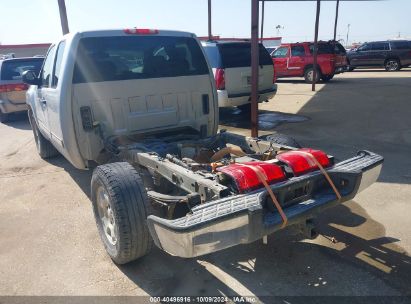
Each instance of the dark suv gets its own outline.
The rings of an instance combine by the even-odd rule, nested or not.
[[[405,40],[394,40],[392,41],[382,41],[365,43],[358,48],[347,53],[350,69],[351,70],[357,67],[368,67],[383,66],[388,71],[397,71],[404,67],[411,66],[411,41]]]

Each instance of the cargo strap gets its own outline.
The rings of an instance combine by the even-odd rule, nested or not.
[[[310,153],[304,151],[294,150],[296,151],[292,151],[292,153],[296,153],[300,154],[305,157],[307,157],[311,160],[317,165],[319,169],[326,179],[336,195],[339,201],[342,197],[340,193],[332,180],[329,175],[324,168],[314,156]]]
[[[263,184],[270,196],[274,205],[278,211],[283,221],[281,228],[283,228],[287,225],[288,219],[281,206],[268,183],[267,182],[267,178],[265,172],[260,168],[256,166],[252,166],[244,164],[239,163],[237,164],[251,169],[256,173],[256,174],[261,183],[263,183]]]

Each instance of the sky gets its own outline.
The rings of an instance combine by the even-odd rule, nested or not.
[[[207,0],[66,0],[69,27],[71,32],[92,29],[123,28],[134,27],[190,31],[200,36],[207,36]],[[388,39],[399,37],[411,38],[411,0],[386,0],[371,2],[340,2],[340,9],[337,39],[346,40],[348,24],[350,24],[349,43]],[[0,44],[17,44],[55,42],[61,35],[61,30],[57,0],[0,0]],[[271,37],[279,35],[283,37],[283,42],[313,40],[316,2],[307,1],[297,2],[265,2],[265,17],[264,36]],[[212,0],[212,19],[213,34],[225,37],[250,37],[251,0]],[[319,38],[325,40],[332,39],[335,14],[335,2],[322,2],[320,23]],[[282,27],[279,33],[276,29],[277,24]]]

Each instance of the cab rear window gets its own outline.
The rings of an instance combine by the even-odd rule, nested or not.
[[[98,37],[82,38],[79,43],[73,77],[73,83],[81,83],[136,79],[144,79],[166,77],[173,77],[195,75],[201,75],[209,73],[208,67],[200,47],[195,39],[188,37],[152,36],[114,36],[112,37]]]
[[[36,74],[39,74],[40,69],[43,62],[42,57],[37,59],[29,60],[8,60],[3,62],[1,66],[1,70],[0,77],[1,80],[22,80],[22,72],[29,70],[34,70]]]
[[[223,68],[247,67],[251,66],[251,43],[222,43],[218,45],[220,51]],[[271,57],[268,52],[261,43],[259,46],[259,61],[260,65],[272,65],[273,63]]]

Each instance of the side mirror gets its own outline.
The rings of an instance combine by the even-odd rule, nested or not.
[[[31,70],[27,70],[22,73],[22,79],[24,83],[31,85],[39,85],[40,83],[40,81],[35,72],[36,71]]]

